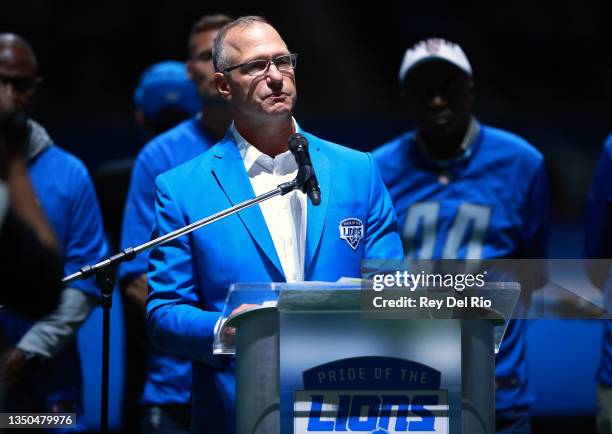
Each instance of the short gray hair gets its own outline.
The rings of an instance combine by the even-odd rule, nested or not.
[[[226,55],[224,44],[226,35],[231,29],[239,27],[247,27],[255,23],[271,25],[269,21],[263,17],[259,16],[243,16],[223,26],[218,32],[214,40],[212,54],[213,52],[213,64],[216,72],[221,72],[230,67],[229,60]]]

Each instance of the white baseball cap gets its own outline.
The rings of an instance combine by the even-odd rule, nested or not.
[[[407,73],[417,65],[432,60],[436,60],[445,61],[452,64],[462,70],[470,77],[472,76],[472,68],[465,54],[459,45],[440,38],[431,38],[419,42],[412,47],[406,50],[399,72],[399,80],[402,84],[407,74]]]

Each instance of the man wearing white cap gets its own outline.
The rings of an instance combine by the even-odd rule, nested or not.
[[[462,49],[456,44],[440,39],[428,39],[407,50],[399,71],[399,79],[409,108],[416,121],[416,129],[406,133],[377,149],[374,154],[396,209],[406,256],[414,260],[445,259],[545,258],[547,254],[547,238],[549,199],[546,171],[543,156],[526,141],[511,133],[480,124],[472,114],[473,100],[473,77],[472,68]],[[532,400],[527,389],[527,368],[524,320],[512,320],[496,359],[496,429],[498,433],[530,433],[528,406]]]

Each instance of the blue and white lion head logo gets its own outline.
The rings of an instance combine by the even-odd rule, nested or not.
[[[339,225],[340,238],[346,240],[350,247],[354,250],[356,250],[358,246],[360,241],[364,235],[363,225],[362,221],[356,218],[348,218],[341,221]]]

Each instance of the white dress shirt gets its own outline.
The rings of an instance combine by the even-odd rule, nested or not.
[[[301,191],[295,190],[283,196],[277,196],[259,204],[286,278],[287,282],[304,281],[304,264],[307,212],[307,202],[306,195]],[[252,186],[256,195],[260,195],[276,188],[279,184],[290,181],[297,175],[298,168],[297,163],[293,155],[289,150],[273,158],[263,153],[244,139],[232,123],[230,128],[237,145]],[[297,124],[293,119],[295,131],[299,131]]]

